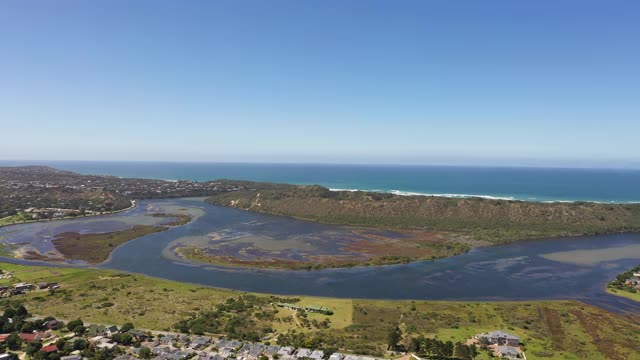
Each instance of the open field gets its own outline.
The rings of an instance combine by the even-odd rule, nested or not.
[[[640,302],[640,292],[632,293],[628,291],[615,289],[613,288],[607,288],[607,292],[611,294],[623,297]]]
[[[18,214],[9,216],[1,218],[0,219],[0,226],[4,226],[19,223],[23,223],[29,221],[33,221],[30,215],[25,213],[20,213]]]
[[[437,338],[444,341],[462,341],[479,332],[500,329],[519,335],[523,341],[528,359],[640,359],[640,316],[632,318],[610,313],[575,301],[485,302],[392,301],[323,298],[299,296],[299,305],[320,305],[330,307],[335,315],[308,314],[305,321],[293,311],[268,306],[257,309],[252,314],[252,326],[269,331],[272,337],[280,335],[281,341],[295,345],[331,346],[366,354],[383,354],[389,329],[399,323],[404,333],[403,343],[420,334]],[[62,287],[52,292],[36,291],[24,296],[16,296],[11,300],[22,300],[31,312],[40,315],[51,315],[63,319],[81,318],[90,322],[117,324],[132,321],[137,327],[160,330],[169,329],[180,320],[189,319],[231,299],[238,299],[246,293],[231,290],[217,289],[103,270],[19,266],[8,264],[0,264],[3,271],[14,272],[14,278],[0,280],[0,285],[25,281],[33,283],[46,282],[58,282]],[[308,325],[312,320],[321,321],[329,318],[329,329]],[[265,318],[267,311],[276,313],[273,318]],[[254,294],[260,298],[270,297],[264,294]]]

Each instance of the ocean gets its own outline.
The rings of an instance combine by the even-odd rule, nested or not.
[[[474,196],[490,198],[536,201],[590,201],[620,203],[640,202],[640,170],[620,169],[575,169],[553,168],[514,167],[423,166],[363,165],[309,164],[262,164],[226,163],[121,162],[78,161],[0,161],[0,166],[33,165],[46,165],[85,174],[95,174],[173,180],[189,180],[202,181],[218,179],[236,179],[301,184],[318,184],[332,189],[377,191],[408,195],[434,195],[454,197],[469,197]]]

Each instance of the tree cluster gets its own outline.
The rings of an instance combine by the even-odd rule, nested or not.
[[[431,338],[427,338],[423,336],[420,336],[410,339],[408,349],[409,351],[417,353],[426,358],[441,359],[455,359],[470,360],[475,358],[478,354],[477,349],[475,345],[467,345],[460,342],[454,344],[450,341],[446,341],[446,342]]]

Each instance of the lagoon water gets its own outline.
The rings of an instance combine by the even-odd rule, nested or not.
[[[185,262],[167,255],[167,247],[178,238],[206,235],[214,231],[241,229],[259,234],[262,228],[278,228],[282,235],[312,233],[332,226],[208,205],[199,199],[172,199],[139,202],[140,209],[159,201],[171,207],[200,209],[198,217],[189,224],[133,240],[116,249],[110,260],[100,267],[138,273],[162,278],[211,286],[269,293],[381,299],[484,300],[577,299],[606,309],[623,313],[640,313],[640,306],[631,300],[607,294],[604,290],[605,284],[618,274],[640,262],[640,234],[624,234],[527,241],[501,246],[475,249],[466,254],[445,259],[390,266],[312,271],[298,271],[232,268]],[[29,229],[29,224],[10,227],[12,236],[19,236],[21,229]],[[136,215],[138,210],[133,209],[117,216]],[[83,226],[82,221],[73,220],[77,226]],[[16,262],[26,261],[7,259]]]
[[[0,166],[28,165],[41,164],[86,174],[106,174],[125,177],[136,177],[175,180],[181,179],[202,181],[218,179],[234,179],[302,184],[317,184],[336,189],[356,189],[393,192],[404,194],[435,194],[451,196],[467,196],[471,195],[536,201],[581,201],[618,202],[640,202],[640,170],[586,169],[478,167],[446,166],[342,165],[195,163],[64,161],[0,161]]]

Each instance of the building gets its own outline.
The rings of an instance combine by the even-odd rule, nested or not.
[[[320,350],[314,350],[309,356],[310,359],[317,360],[322,360],[324,356],[324,352]]]
[[[277,355],[280,357],[292,355],[292,354],[294,351],[294,349],[290,347],[286,346],[284,347],[282,347],[278,350]]]
[[[303,306],[299,306],[294,304],[288,303],[276,303],[273,305],[291,310],[300,311],[305,311],[317,313],[321,313],[327,315],[333,315],[333,311],[327,307],[315,305]]]
[[[78,354],[74,355],[70,355],[61,357],[60,360],[82,360],[82,356]]]
[[[20,333],[19,336],[23,341],[28,343],[33,342],[38,342],[49,337],[51,335],[47,333],[36,332],[34,333]]]
[[[50,330],[54,330],[59,328],[60,326],[61,328],[61,323],[57,320],[53,319],[55,320],[50,320],[43,323],[43,327],[45,327]]]
[[[132,336],[132,337],[138,341],[145,341],[148,337],[146,333],[144,331],[136,329],[132,329],[127,332]],[[175,341],[175,336],[169,341],[166,342],[169,343],[173,342],[174,339]],[[170,335],[166,335],[161,338],[162,340],[160,341],[164,342],[163,338],[164,339]]]
[[[512,346],[498,346],[497,349],[496,355],[500,356],[501,357],[511,359],[515,359],[519,358],[520,355],[520,351],[516,348]]]
[[[40,349],[41,352],[50,353],[59,351],[56,345],[54,344],[46,346],[45,346]]]
[[[106,335],[106,327],[102,325],[97,325],[93,324],[88,327],[87,331],[87,335],[92,338],[101,337]]]
[[[22,283],[17,283],[13,285],[14,290],[17,291],[26,291],[34,289],[35,287],[34,285],[24,282],[20,282]]]
[[[520,342],[520,338],[518,336],[501,331],[494,331],[484,334],[480,334],[478,337],[479,340],[486,342],[489,344],[503,346],[519,346]]]
[[[117,327],[115,326],[110,326],[105,329],[105,335],[110,337],[118,333],[119,331]]]
[[[299,348],[297,352],[296,353],[296,358],[300,359],[303,358],[309,358],[312,352],[310,349],[303,348]]]

